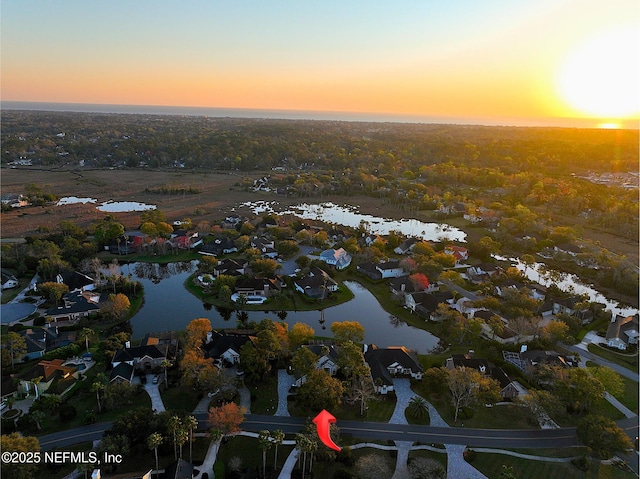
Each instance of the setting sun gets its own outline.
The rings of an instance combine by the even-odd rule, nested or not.
[[[592,37],[576,49],[566,60],[559,73],[558,86],[562,98],[572,107],[584,114],[609,118],[626,118],[637,114],[639,110],[639,78],[637,61],[638,55],[638,31],[630,28],[622,30],[606,32]]]

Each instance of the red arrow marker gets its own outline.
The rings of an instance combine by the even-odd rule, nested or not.
[[[336,418],[324,409],[313,419],[313,423],[316,424],[318,436],[320,439],[326,446],[339,452],[342,449],[334,443],[330,435],[330,423],[336,423]]]

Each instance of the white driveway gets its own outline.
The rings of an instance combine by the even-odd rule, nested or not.
[[[152,405],[152,409],[158,413],[163,412],[166,410],[160,395],[159,388],[159,381],[157,384],[153,384],[153,379],[155,376],[155,374],[150,374],[146,375],[147,380],[143,386],[145,391],[147,392],[151,399]]]

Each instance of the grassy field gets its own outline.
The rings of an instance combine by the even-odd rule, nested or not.
[[[514,477],[522,479],[558,478],[569,479],[629,479],[637,477],[635,474],[623,471],[613,466],[602,464],[598,461],[590,461],[588,472],[583,472],[570,463],[558,463],[528,460],[505,455],[484,453],[478,453],[471,464],[490,479],[497,479],[501,477],[503,465],[513,468]]]

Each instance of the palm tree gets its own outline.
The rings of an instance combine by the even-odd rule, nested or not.
[[[193,431],[197,428],[198,424],[197,419],[193,416],[188,416],[184,418],[183,423],[184,427],[188,429],[190,438],[189,440],[190,446],[190,462],[192,462],[192,455],[193,435]]]
[[[89,350],[89,346],[90,338],[92,338],[95,336],[95,332],[93,329],[84,327],[79,334],[80,338],[78,339],[84,339],[85,343],[86,351],[88,354]]]
[[[176,439],[177,443],[179,447],[179,456],[182,460],[182,450],[184,443],[188,441],[189,439],[189,432],[186,427],[185,429],[184,424],[177,430]]]
[[[39,410],[34,410],[34,411],[30,413],[30,415],[33,420],[36,424],[38,430],[41,430],[41,422],[47,417],[45,413],[43,411]]]
[[[179,417],[174,415],[169,418],[168,423],[168,430],[172,431],[173,435],[174,451],[174,458],[176,461],[178,457],[177,454],[177,433],[181,426],[181,422]]]
[[[426,400],[419,396],[415,396],[409,401],[408,408],[409,412],[415,417],[419,419],[422,419],[428,416],[429,410],[428,404]]]
[[[266,451],[270,448],[272,444],[270,439],[270,432],[267,430],[263,430],[259,432],[258,439],[258,447],[262,450],[263,460],[263,477],[267,476],[266,475]]]
[[[158,462],[158,450],[157,452],[158,447],[163,441],[163,437],[158,433],[154,431],[147,439],[147,447],[154,450],[155,455],[156,469],[156,477],[158,477],[158,471],[159,467]]]
[[[284,438],[285,438],[285,434],[282,430],[278,429],[276,429],[272,434],[272,438],[275,448],[274,467],[274,471],[277,467],[278,447],[283,444]]]
[[[99,373],[96,377],[94,382],[91,387],[91,391],[96,393],[96,395],[98,406],[98,413],[101,413],[101,409],[100,394],[106,389],[107,385],[107,379],[105,373]]]
[[[168,386],[167,371],[167,369],[173,365],[173,363],[167,359],[163,359],[160,365],[163,368],[164,372],[164,376],[165,386]]]

